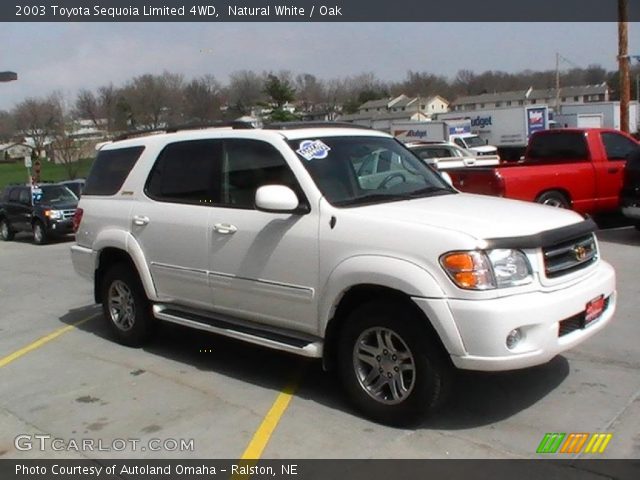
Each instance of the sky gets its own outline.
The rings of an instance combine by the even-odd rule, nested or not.
[[[109,23],[3,23],[0,29],[0,71],[10,70],[18,73],[18,81],[0,84],[0,109],[10,109],[25,98],[45,96],[56,90],[71,102],[80,88],[94,89],[110,83],[118,86],[137,75],[167,71],[184,74],[186,79],[212,73],[222,84],[227,82],[229,74],[238,70],[270,71],[289,70],[295,73],[311,73],[324,80],[370,72],[387,81],[404,79],[408,70],[423,71],[453,77],[461,69],[517,72],[525,69],[548,70],[555,68],[555,52],[572,63],[562,62],[561,68],[599,64],[610,71],[617,68],[617,23],[116,23]],[[640,23],[631,23],[629,30],[629,51],[640,56]]]

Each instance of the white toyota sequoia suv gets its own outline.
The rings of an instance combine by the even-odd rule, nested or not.
[[[170,322],[308,357],[321,358],[325,367],[337,369],[348,395],[359,410],[377,421],[393,424],[414,422],[442,401],[456,369],[511,370],[542,364],[601,330],[611,319],[616,305],[615,270],[600,258],[594,223],[571,211],[517,201],[459,193],[391,136],[371,130],[332,125],[281,124],[261,129],[228,127],[179,129],[116,140],[100,147],[74,219],[76,242],[70,249],[76,271],[94,283],[95,299],[119,342],[134,346],[148,339],[158,321]]]

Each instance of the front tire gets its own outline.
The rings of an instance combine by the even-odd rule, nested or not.
[[[44,224],[40,220],[36,220],[32,226],[33,233],[34,243],[38,245],[42,245],[46,244],[48,240],[48,236]]]
[[[136,272],[130,267],[122,262],[109,268],[103,278],[102,283],[102,304],[104,316],[111,331],[119,343],[129,346],[136,347],[142,346],[151,336],[155,329],[156,322],[152,315],[150,302],[147,298],[142,285]]]
[[[402,303],[375,301],[357,307],[348,317],[340,339],[338,359],[341,378],[345,389],[356,408],[377,422],[397,426],[411,425],[421,420],[443,402],[451,384],[453,369],[442,347],[431,337],[426,326],[419,323],[428,321]]]
[[[9,224],[8,220],[4,219],[0,220],[0,238],[4,241],[10,241],[14,239],[15,233],[11,228],[10,224]]]

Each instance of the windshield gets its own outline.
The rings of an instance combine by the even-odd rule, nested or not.
[[[288,143],[299,157],[325,198],[334,206],[345,206],[416,198],[425,196],[456,193],[432,168],[423,164],[421,160],[399,142],[392,138],[361,136],[340,136],[292,140]]]
[[[465,143],[466,143],[468,148],[479,147],[486,146],[486,144],[484,140],[477,136],[471,136],[473,137],[468,137],[464,138]]]
[[[50,204],[59,204],[63,203],[76,202],[78,199],[75,194],[66,187],[62,186],[41,186],[41,187],[33,189],[33,199],[35,204],[41,203]]]

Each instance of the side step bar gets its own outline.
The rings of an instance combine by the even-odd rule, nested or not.
[[[274,349],[312,358],[321,358],[323,353],[323,342],[318,338],[294,336],[290,333],[282,331],[266,330],[257,325],[242,321],[237,321],[228,317],[221,318],[220,316],[212,317],[202,314],[184,310],[168,305],[157,304],[152,307],[155,318],[172,323],[221,335]]]

